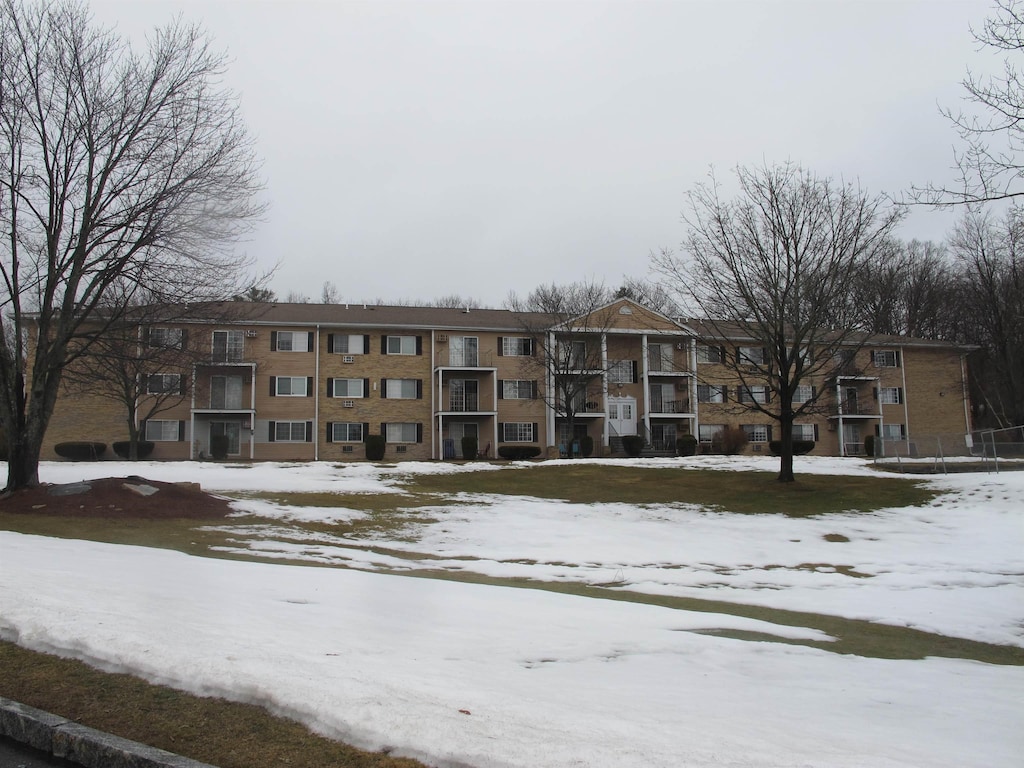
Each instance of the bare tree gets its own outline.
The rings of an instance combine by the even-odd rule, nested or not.
[[[994,15],[987,19],[980,30],[971,29],[971,33],[981,47],[1005,54],[1001,75],[985,77],[968,70],[962,84],[966,92],[965,100],[978,109],[972,112],[947,108],[941,111],[952,123],[964,146],[954,152],[955,164],[958,177],[954,186],[928,186],[911,190],[911,199],[915,202],[941,206],[985,202],[1019,197],[1024,194],[1021,182],[1024,177],[1024,165],[1019,158],[1024,142],[1024,75],[1019,64],[1024,48],[1024,8],[1018,0],[997,0]]]
[[[669,317],[679,317],[684,313],[672,292],[660,283],[633,278],[627,278],[614,294],[614,298],[628,298],[647,308]]]
[[[143,287],[152,301],[189,302],[242,292],[250,262],[232,248],[263,210],[255,197],[261,186],[252,143],[240,119],[235,96],[221,85],[225,61],[198,28],[177,22],[154,32],[144,53],[135,52],[113,32],[94,26],[85,7],[73,2],[23,4],[15,0],[0,3],[0,225],[9,245],[0,255],[0,369],[0,421],[8,437],[8,490],[38,483],[39,453],[65,368],[89,349],[100,331],[116,327]]]
[[[441,297],[430,303],[430,306],[455,309],[460,308],[477,309],[481,307],[479,300],[457,294],[450,294]]]
[[[275,292],[269,288],[263,287],[259,284],[254,284],[247,287],[244,292],[237,294],[232,297],[233,301],[240,302],[265,303],[271,303],[277,300]]]
[[[876,334],[889,334],[955,341],[959,339],[963,313],[949,311],[951,302],[955,302],[958,289],[951,258],[944,245],[914,240],[907,243],[891,241],[890,246],[878,249],[853,278],[848,291],[846,304],[833,320],[835,325],[848,325]]]
[[[1014,206],[1001,218],[979,211],[969,212],[958,225],[951,240],[951,246],[960,270],[958,310],[968,318],[962,340],[978,345],[981,350],[972,358],[972,385],[989,421],[1000,427],[1024,425],[1024,209]]]
[[[707,333],[730,347],[738,344],[759,350],[756,354],[728,354],[723,361],[743,392],[767,386],[768,398],[747,398],[742,406],[768,416],[780,425],[781,443],[780,482],[794,481],[792,434],[794,420],[815,408],[824,389],[801,403],[793,403],[801,383],[834,377],[849,365],[850,354],[864,344],[864,332],[830,325],[837,306],[841,306],[853,277],[878,249],[884,248],[902,212],[888,207],[882,197],[870,197],[850,183],[837,185],[790,164],[772,167],[735,169],[740,192],[734,201],[721,200],[716,177],[690,191],[683,218],[689,229],[683,248],[686,259],[666,250],[654,256],[654,266],[704,313]]]
[[[603,285],[592,282],[578,282],[560,286],[553,284],[539,287],[522,299],[512,292],[506,300],[506,308],[520,314],[521,331],[533,341],[532,355],[523,356],[524,375],[528,377],[539,376],[545,383],[536,393],[566,424],[569,435],[574,435],[577,415],[583,411],[596,383],[600,381],[612,362],[605,358],[601,340],[614,322],[614,313],[608,306],[613,297]]]
[[[341,303],[341,296],[339,291],[333,282],[329,281],[325,281],[322,287],[320,303],[323,304],[337,304]]]

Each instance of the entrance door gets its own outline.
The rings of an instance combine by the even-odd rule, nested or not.
[[[608,425],[610,434],[614,436],[635,435],[637,422],[636,415],[636,399],[631,397],[610,397],[608,399]]]
[[[849,424],[843,423],[841,430],[841,439],[843,446],[843,455],[848,456],[862,455],[863,447],[861,440],[861,432],[860,425],[856,424]]]
[[[210,421],[210,438],[225,435],[228,439],[228,455],[240,455],[241,421]]]

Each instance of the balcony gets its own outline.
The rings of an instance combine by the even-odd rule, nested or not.
[[[449,396],[448,409],[451,412],[455,412],[459,413],[466,412],[479,412],[480,408],[480,400],[478,394],[456,394],[454,393]]]
[[[662,397],[652,396],[650,407],[652,413],[661,414],[690,414],[690,402],[689,398],[673,399],[666,399]]]
[[[494,360],[495,356],[493,352],[470,349],[462,350],[439,350],[435,358],[437,367],[442,368],[495,368]]]

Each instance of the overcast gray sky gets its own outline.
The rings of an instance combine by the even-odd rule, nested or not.
[[[993,7],[987,0],[621,1],[338,2],[211,0],[92,0],[95,19],[133,38],[179,14],[201,23],[233,60],[228,76],[264,162],[269,212],[245,248],[264,268],[281,263],[271,286],[281,298],[294,290],[318,299],[325,279],[334,282],[345,301],[432,299],[455,292],[498,307],[511,289],[523,295],[540,284],[596,279],[616,288],[625,277],[648,277],[648,253],[682,241],[684,194],[714,166],[721,177],[736,166],[793,161],[820,175],[856,180],[869,192],[899,193],[913,183],[950,182],[955,134],[937,108],[960,105],[965,69],[995,72],[999,59],[977,50],[968,25],[980,26]],[[943,240],[955,216],[918,210],[902,226],[901,237]]]

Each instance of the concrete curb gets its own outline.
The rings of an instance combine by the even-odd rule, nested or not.
[[[0,697],[0,735],[19,742],[54,756],[88,768],[215,768],[214,766],[90,728],[61,717]]]

